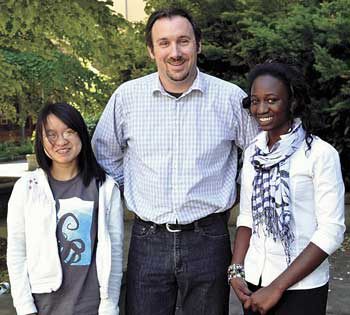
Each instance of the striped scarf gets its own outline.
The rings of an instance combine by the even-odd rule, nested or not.
[[[283,246],[288,266],[291,261],[291,257],[290,252],[291,244],[294,240],[294,234],[291,228],[291,223],[293,219],[290,204],[289,173],[289,167],[290,163],[289,158],[301,145],[305,137],[305,132],[302,126],[300,119],[296,119],[289,133],[282,136],[280,140],[274,144],[270,151],[266,150],[266,144],[264,149],[264,145],[258,141],[255,145],[255,154],[251,157],[251,162],[254,167],[256,172],[253,182],[252,204],[253,226],[253,233],[257,233],[259,225],[265,226],[264,234],[275,240],[280,240]]]

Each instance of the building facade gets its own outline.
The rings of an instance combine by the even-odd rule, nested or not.
[[[116,12],[121,14],[128,20],[134,22],[140,21],[144,21],[147,17],[146,13],[144,11],[145,6],[145,2],[142,0],[114,0],[113,9]]]

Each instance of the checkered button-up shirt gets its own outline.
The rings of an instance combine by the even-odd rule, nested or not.
[[[104,168],[120,185],[124,185],[124,194],[127,207],[143,219],[157,223],[189,223],[213,213],[224,211],[231,207],[236,197],[235,181],[237,170],[237,147],[245,148],[257,133],[257,125],[242,107],[241,101],[245,94],[240,88],[235,85],[197,71],[197,76],[190,89],[177,98],[167,93],[162,86],[157,73],[124,83],[112,95],[101,117],[93,137],[93,146],[98,161]]]

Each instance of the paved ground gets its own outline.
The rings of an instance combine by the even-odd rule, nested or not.
[[[340,249],[330,258],[331,266],[331,271],[329,295],[327,310],[327,315],[350,315],[350,235],[347,234],[346,239],[341,249]],[[27,165],[25,161],[20,161],[13,163],[0,163],[0,177],[18,177],[25,173],[27,168]],[[8,294],[0,295],[0,315],[14,315],[16,314],[12,306],[11,296]],[[230,303],[230,315],[242,315],[241,308],[239,303],[233,294],[231,294]],[[125,248],[124,255],[127,256],[127,251],[130,238],[131,222],[127,220],[125,227],[126,227],[125,236]],[[234,233],[234,228],[233,225],[230,229],[232,236]],[[0,228],[4,226],[4,221],[0,221]],[[124,270],[126,267],[126,259],[124,259]],[[350,212],[349,206],[345,211]]]

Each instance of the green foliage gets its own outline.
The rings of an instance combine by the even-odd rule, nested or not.
[[[8,161],[16,159],[19,156],[23,156],[26,154],[32,153],[32,144],[30,140],[26,140],[26,141],[20,143],[12,141],[0,143],[0,161]]]
[[[129,23],[122,16],[113,14],[110,8],[111,1],[102,2],[96,0],[56,1],[50,0],[46,1],[34,0],[29,2],[25,0],[0,2],[0,66],[2,70],[0,76],[0,112],[12,121],[23,126],[28,116],[35,118],[41,107],[48,102],[66,101],[77,106],[84,112],[100,113],[114,89],[122,82],[149,72],[153,67],[149,61],[142,37],[142,25]]]
[[[93,134],[99,119],[99,115],[98,115],[89,114],[84,116],[84,119],[88,129],[89,135],[92,137]]]
[[[80,103],[85,102],[92,106],[98,100],[97,89],[102,90],[103,86],[103,82],[91,71],[83,67],[79,61],[71,56],[68,56],[56,51],[51,58],[45,58],[33,52],[20,52],[0,49],[0,52],[4,57],[8,64],[15,67],[14,76],[23,83],[13,96],[7,98],[17,104],[17,108],[22,110],[18,112],[18,122],[22,125],[25,121],[28,115],[35,119],[38,112],[43,104],[47,102],[54,102],[66,100],[75,103]]]

